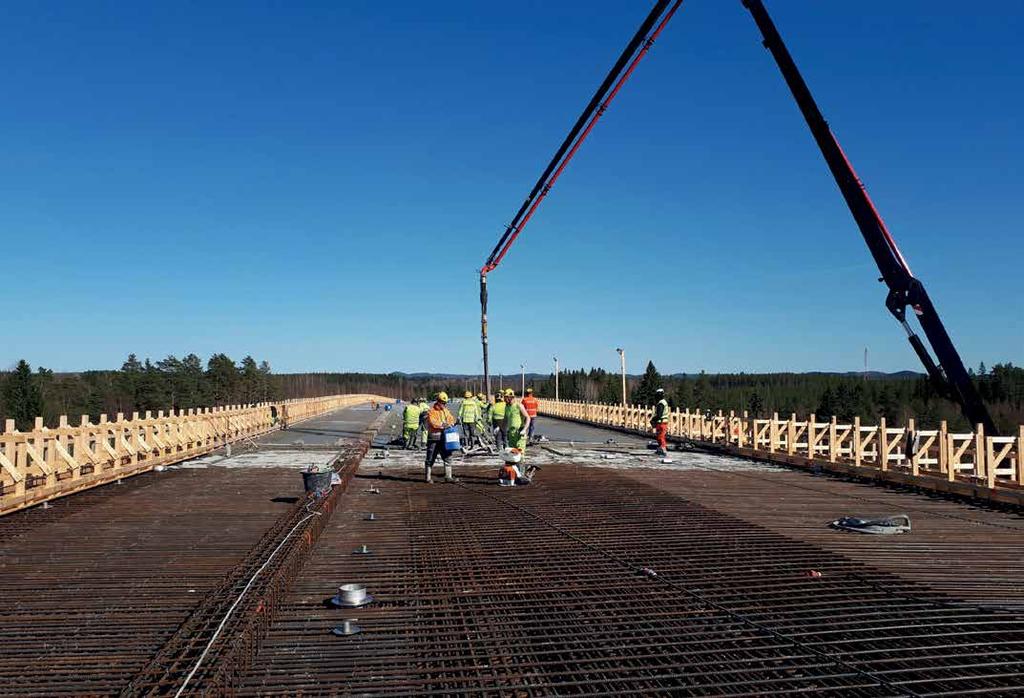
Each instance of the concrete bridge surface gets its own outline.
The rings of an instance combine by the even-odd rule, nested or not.
[[[527,458],[543,468],[531,487],[498,488],[495,456],[456,456],[457,484],[424,484],[422,454],[387,446],[400,427],[397,413],[374,412],[366,405],[348,408],[216,453],[0,518],[0,684],[5,695],[351,694],[370,695],[550,695],[581,694],[772,695],[798,692],[837,695],[1007,695],[1024,691],[1024,525],[1019,510],[693,451],[678,451],[663,465],[639,437],[542,417],[537,430],[549,440],[528,449]],[[836,532],[826,523],[845,515],[871,516],[908,514],[913,531],[899,537]],[[341,483],[323,500],[305,501],[300,471],[311,463],[336,463]],[[362,608],[340,609],[329,603],[342,584],[363,584],[374,601]],[[332,634],[347,621],[357,634]]]

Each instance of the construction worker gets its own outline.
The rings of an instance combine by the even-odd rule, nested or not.
[[[526,395],[522,398],[521,403],[526,410],[530,418],[527,436],[527,441],[532,440],[534,433],[538,408],[538,400],[534,396],[534,391],[532,387],[526,388]]]
[[[421,408],[415,401],[411,401],[403,408],[403,429],[404,449],[410,450],[416,447],[417,434],[420,426],[420,418]]]
[[[452,474],[451,455],[446,446],[444,438],[446,429],[455,425],[456,419],[447,407],[448,395],[443,391],[438,393],[437,399],[428,411],[426,420],[428,429],[426,458],[425,465],[425,479],[428,484],[432,481],[432,468],[439,454],[444,462],[445,482],[455,482]]]
[[[480,416],[478,423],[484,428],[489,428],[490,422],[491,405],[486,395],[482,391],[475,396],[480,407]]]
[[[418,400],[418,404],[420,408],[419,429],[417,436],[417,448],[425,447],[427,442],[427,422],[426,422],[429,410],[429,405],[425,397],[420,397]]]
[[[663,388],[656,389],[656,396],[658,400],[656,404],[654,414],[651,419],[651,424],[654,429],[658,444],[657,454],[661,456],[667,456],[667,432],[670,415],[670,408],[665,396],[665,392]]]
[[[505,421],[506,413],[506,404],[504,400],[504,393],[500,391],[495,394],[495,402],[491,409],[492,427],[496,445],[498,449],[503,449],[507,447],[507,434]]]
[[[477,424],[480,414],[480,406],[472,392],[467,390],[464,394],[464,398],[459,407],[458,414],[458,420],[462,426],[465,442],[462,449],[465,451],[471,448],[475,445],[477,437]]]
[[[526,408],[519,402],[515,402],[515,392],[511,389],[507,389],[504,396],[505,408],[505,425],[507,442],[509,447],[519,449],[525,456],[527,438],[526,436],[531,420]]]

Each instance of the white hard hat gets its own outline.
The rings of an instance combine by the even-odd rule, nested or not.
[[[522,460],[522,452],[518,449],[509,447],[503,450],[502,455],[504,462],[510,464],[519,464]]]

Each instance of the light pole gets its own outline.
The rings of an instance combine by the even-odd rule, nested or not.
[[[622,397],[622,405],[624,409],[627,403],[626,382],[626,367],[625,352],[621,347],[616,349],[620,357],[621,371]]]
[[[557,403],[559,400],[559,362],[557,357],[553,357],[555,369],[555,397]]]
[[[521,396],[525,395],[525,362],[520,365],[521,369]]]

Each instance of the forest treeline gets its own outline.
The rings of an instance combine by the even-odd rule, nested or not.
[[[968,430],[968,426],[955,403],[941,396],[927,377],[920,374],[874,375],[814,373],[736,374],[708,374],[661,376],[650,361],[642,377],[627,380],[627,392],[631,403],[651,405],[655,401],[654,390],[663,386],[673,407],[718,411],[747,411],[751,416],[764,417],[773,413],[806,415],[813,414],[827,419],[833,415],[845,423],[859,415],[866,423],[875,423],[883,415],[888,422],[901,424],[914,417],[920,428],[934,428],[945,419],[951,429]],[[983,364],[970,372],[1001,433],[1015,434],[1020,424],[1024,424],[1024,369],[1005,362],[989,369]],[[560,399],[610,403],[622,402],[621,375],[600,369],[563,372],[559,377]],[[534,383],[539,396],[554,397],[554,376]]]
[[[29,429],[37,415],[48,425],[55,425],[59,416],[98,415],[255,403],[263,401],[362,392],[403,398],[428,397],[442,389],[456,396],[466,389],[481,390],[481,377],[445,376],[424,374],[320,373],[274,374],[268,362],[248,356],[237,362],[221,352],[204,361],[194,354],[151,361],[130,354],[120,369],[61,373],[20,361],[13,370],[0,374],[0,418],[14,418],[19,429]],[[828,416],[835,415],[844,422],[858,415],[869,424],[882,417],[900,424],[913,416],[922,428],[932,428],[945,419],[953,429],[968,429],[956,405],[940,396],[926,377],[914,373],[897,376],[813,373],[660,375],[651,362],[643,375],[627,377],[628,400],[635,404],[653,404],[655,388],[664,387],[673,406],[707,410],[744,411],[762,417],[771,413]],[[1024,421],[1024,369],[1005,362],[986,369],[984,363],[971,373],[1002,434],[1014,433]],[[563,371],[559,377],[560,398],[617,404],[622,398],[621,375],[598,368]],[[527,377],[539,397],[555,397],[554,375]],[[520,380],[510,381],[518,389]]]
[[[468,383],[462,379],[428,376],[413,378],[401,374],[329,373],[274,374],[268,362],[248,356],[237,362],[223,353],[216,353],[205,362],[194,353],[180,358],[172,355],[160,360],[141,359],[131,353],[119,369],[58,373],[44,367],[34,368],[23,359],[9,372],[0,372],[0,419],[14,419],[19,430],[30,430],[36,417],[41,416],[47,426],[56,426],[61,415],[69,415],[75,422],[80,414],[95,420],[103,413],[112,418],[119,413],[126,414],[186,409],[348,393],[369,393],[406,398],[426,396],[440,390],[461,391]]]

